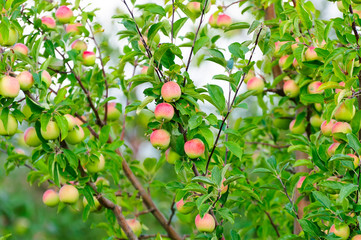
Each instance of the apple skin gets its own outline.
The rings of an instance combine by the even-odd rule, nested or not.
[[[23,71],[16,77],[18,80],[20,85],[20,89],[24,91],[26,91],[30,89],[34,84],[34,80],[32,74],[28,71]]]
[[[61,202],[68,204],[73,204],[77,202],[79,198],[79,193],[76,187],[75,187],[71,185],[64,185],[59,191],[59,198]]]
[[[65,140],[68,144],[75,145],[83,141],[83,140],[85,136],[84,130],[79,126],[78,126],[73,129],[74,130],[69,131],[67,136],[66,136]]]
[[[82,55],[82,61],[83,65],[88,66],[93,66],[95,64],[96,56],[94,52],[90,51],[84,51]]]
[[[204,154],[205,150],[205,146],[202,140],[196,138],[186,142],[184,145],[184,150],[187,156],[192,159],[198,158],[202,156]]]
[[[337,124],[336,122],[332,128],[332,134],[334,139],[337,140],[341,140],[334,136],[335,133],[344,133],[342,134],[352,133],[352,129],[350,125],[346,122],[337,122]]]
[[[19,36],[18,37],[18,33],[15,29],[11,28],[9,31],[9,35],[7,40],[3,39],[2,35],[0,33],[0,45],[5,46],[11,46],[15,44],[18,40]]]
[[[361,235],[359,234],[354,236],[353,237],[351,240],[361,240]]]
[[[46,140],[53,140],[58,138],[60,134],[60,131],[58,126],[57,123],[53,121],[49,121],[46,127],[46,130],[41,129],[41,133],[42,137]]]
[[[175,164],[176,161],[180,160],[180,156],[174,151],[170,148],[165,152],[165,157],[167,162],[170,164]]]
[[[348,238],[350,234],[350,229],[348,225],[346,224],[342,224],[338,226],[336,226],[333,224],[330,229],[330,233],[334,233],[335,235],[339,237],[343,240],[349,239]]]
[[[141,234],[142,230],[142,226],[140,222],[138,220],[134,219],[126,219],[126,221],[128,225],[136,236],[139,237]],[[122,229],[122,234],[123,238],[126,238],[127,239],[126,235]]]
[[[301,176],[298,182],[297,183],[296,188],[299,189],[301,188],[303,183],[306,178],[306,176]]]
[[[246,83],[247,84],[250,79],[254,77],[255,77],[255,73],[254,70],[249,70],[249,71],[246,75],[244,79],[244,83]]]
[[[107,120],[112,121],[120,120],[118,119],[121,117],[121,113],[116,107],[116,102],[108,102],[107,111]]]
[[[324,122],[323,118],[319,115],[317,114],[313,114],[310,118],[310,122],[311,126],[313,126],[315,128],[320,128],[323,122]]]
[[[338,148],[340,144],[339,142],[334,142],[336,143],[332,143],[327,150],[327,153],[329,157],[332,157],[335,153],[336,149]]]
[[[161,95],[163,99],[167,102],[174,102],[181,98],[181,89],[179,85],[175,82],[171,81],[168,82],[164,83],[161,89]]]
[[[54,190],[53,189],[49,189],[45,191],[42,198],[44,204],[50,207],[54,207],[58,205],[59,201],[59,197],[58,193]]]
[[[228,189],[228,185],[224,186],[223,182],[224,184],[224,181],[226,181],[225,177],[222,181],[220,189],[220,193],[222,194],[226,193]]]
[[[94,212],[96,211],[100,211],[102,208],[102,206],[98,200],[94,195],[93,198],[94,204],[95,206],[90,207],[90,211]],[[84,196],[83,201],[83,205],[85,208],[88,204],[88,202]]]
[[[66,32],[69,33],[76,35],[80,35],[81,33],[80,29],[78,28],[84,26],[80,23],[74,23],[72,24],[68,24],[66,28]]]
[[[4,76],[0,81],[0,95],[4,96],[5,97],[14,98],[18,96],[20,89],[20,84],[18,80],[18,79],[15,78],[10,76]]]
[[[157,129],[152,132],[150,136],[150,141],[154,148],[163,149],[169,148],[168,147],[170,143],[170,136],[169,132],[163,129]]]
[[[255,90],[256,92],[256,94],[258,94],[262,93],[265,86],[264,82],[261,78],[255,77],[251,78],[247,83],[247,89],[251,91],[251,90]]]
[[[322,104],[320,103],[316,103],[315,102],[314,107],[317,112],[321,112],[323,108]]]
[[[95,182],[96,186],[104,186],[102,187],[106,186],[109,187],[110,185],[110,183],[106,178],[102,177],[98,177],[96,181]]]
[[[31,147],[37,147],[41,145],[42,143],[38,136],[34,127],[29,127],[24,133],[24,140],[27,145]]]
[[[298,96],[300,92],[300,88],[299,87],[294,80],[286,80],[285,82],[284,80],[283,90],[286,96],[293,98]]]
[[[172,105],[168,103],[161,103],[157,105],[154,112],[155,118],[159,121],[164,122],[162,121],[166,122],[170,121],[173,118],[174,114],[174,109]]]
[[[105,167],[105,159],[103,155],[102,154],[99,156],[99,160],[95,162],[91,162],[89,161],[86,166],[87,171],[91,173],[95,173],[103,171]]]
[[[200,15],[202,11],[202,7],[203,7],[200,2],[189,2],[186,6],[187,9],[191,12],[196,15]],[[205,11],[206,12],[208,12],[210,9],[211,3],[208,1]]]
[[[219,16],[218,14],[217,23],[217,27],[222,28],[224,28],[230,26],[232,24],[232,20],[231,17],[226,14],[220,14]]]
[[[179,200],[176,204],[176,207],[179,213],[180,212],[182,214],[187,214],[191,213],[194,209],[194,207],[193,206],[189,207],[184,207],[185,203],[183,199]]]
[[[285,64],[289,56],[290,55],[284,55],[286,56],[282,56],[279,60],[279,65],[284,71],[286,69]]]
[[[321,125],[321,132],[322,132],[324,136],[332,136],[332,129],[335,124],[336,124],[336,120],[332,119],[328,123],[326,119]]]
[[[68,131],[74,130],[73,129],[76,125],[77,121],[76,120],[74,116],[73,118],[73,116],[69,114],[65,114],[64,116],[67,121],[68,127]]]
[[[216,12],[215,14],[212,14],[209,19],[208,23],[209,23],[211,27],[217,28],[217,20],[218,16]]]
[[[56,10],[55,15],[59,22],[64,24],[65,23],[69,23],[73,16],[73,13],[71,9],[64,5],[62,6],[61,6]]]
[[[56,25],[56,24],[55,20],[51,17],[50,17],[45,16],[41,18],[42,24],[46,26],[47,28],[51,29],[55,29]]]
[[[52,82],[51,75],[45,70],[43,70],[41,74],[41,79],[43,83],[44,81],[47,87],[48,88],[49,88]]]
[[[294,125],[296,121],[295,119],[293,120],[292,120],[289,126],[289,128],[291,132],[291,133],[296,134],[303,134],[306,130],[306,126],[304,121],[303,121],[296,127],[294,127]]]
[[[10,136],[14,135],[17,131],[18,127],[18,123],[16,119],[11,115],[9,113],[8,118],[7,127],[5,131],[5,129],[3,121],[0,118],[0,135],[5,136]]]
[[[355,160],[353,162],[355,170],[359,165],[360,161],[360,160],[356,155],[352,154],[346,154],[349,156],[353,158]]]
[[[343,121],[350,122],[354,116],[356,111],[356,110],[355,106],[352,106],[352,110],[348,109],[345,103],[346,102],[342,102],[336,110],[334,114],[335,119],[338,121]]]
[[[24,55],[28,55],[29,50],[27,46],[21,43],[16,43],[12,48],[15,53],[18,53]]]
[[[78,39],[74,41],[71,45],[71,49],[79,51],[86,51],[87,49],[87,44],[83,41]]]
[[[308,92],[311,94],[321,94],[325,91],[323,90],[318,90],[318,89],[322,84],[322,82],[318,81],[317,81],[310,83],[308,86]]]
[[[296,58],[295,57],[292,64],[294,68],[298,68],[299,66],[299,64]]]
[[[321,57],[318,56],[315,50],[315,48],[316,47],[312,46],[308,48],[305,53],[305,58],[307,61],[320,60],[321,60]]]
[[[196,216],[195,220],[195,224],[198,231],[203,232],[213,232],[215,228],[215,221],[212,215],[206,213],[202,219],[199,214]]]
[[[149,67],[147,66],[143,66],[141,70],[141,74],[147,74]]]
[[[276,42],[275,43],[275,52],[273,52],[277,55],[279,52],[282,46],[288,42],[282,42],[278,41]]]

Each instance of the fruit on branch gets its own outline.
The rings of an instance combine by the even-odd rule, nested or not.
[[[313,114],[310,118],[310,122],[311,126],[313,126],[315,128],[320,128],[324,120],[323,119],[320,115],[316,114]]]
[[[210,26],[215,28],[217,27],[217,23],[218,13],[215,13],[211,15],[208,22],[210,25]]]
[[[20,85],[18,79],[15,78],[10,76],[4,76],[0,81],[0,95],[2,95],[4,97],[14,98],[18,96],[20,89]]]
[[[297,183],[296,188],[299,189],[301,188],[303,183],[306,178],[306,176],[301,176],[298,182]]]
[[[43,125],[41,128],[41,133],[42,137],[46,140],[53,140],[58,138],[60,134],[60,131],[57,123],[53,121],[49,121],[47,125],[45,130],[43,130]]]
[[[18,80],[20,85],[20,89],[24,91],[26,91],[30,89],[33,85],[34,84],[34,80],[32,74],[28,71],[23,71],[16,77]]]
[[[74,41],[71,45],[71,49],[79,51],[86,51],[87,49],[87,44],[83,41],[78,39]]]
[[[289,55],[286,55],[282,56],[279,60],[279,65],[283,71],[284,70],[287,68],[286,65],[287,60],[289,57]]]
[[[116,102],[108,102],[107,109],[107,120],[112,121],[118,120],[121,116],[121,112],[116,108]]]
[[[187,156],[192,159],[201,157],[204,154],[205,150],[205,146],[202,140],[196,138],[186,142],[184,145],[184,150]]]
[[[355,114],[356,110],[355,106],[353,105],[352,104],[352,109],[350,109],[351,106],[348,105],[344,102],[339,105],[334,114],[335,119],[338,121],[344,121],[349,122],[351,121]]]
[[[61,6],[56,10],[55,15],[59,22],[64,24],[65,23],[69,23],[73,17],[73,13],[71,9],[64,5],[62,6]]]
[[[19,36],[18,37],[18,33],[15,29],[11,28],[10,27],[8,37],[6,40],[5,37],[4,38],[0,32],[0,45],[5,46],[11,46],[15,44],[18,40]]]
[[[46,84],[47,88],[49,88],[52,82],[52,80],[50,74],[45,70],[43,70],[41,74],[41,78],[42,82],[44,82]]]
[[[94,206],[92,206],[90,207],[90,211],[94,212],[95,211],[100,211],[102,208],[102,206],[98,200],[95,196],[93,196]],[[83,205],[85,208],[88,204],[88,202],[86,198],[84,196],[83,201]]]
[[[340,86],[344,88],[345,86],[345,81],[344,83],[343,81],[339,83]],[[341,92],[343,89],[335,89],[335,92],[336,94]]]
[[[217,27],[222,28],[224,28],[230,26],[232,24],[232,20],[231,17],[226,14],[220,14],[217,19]]]
[[[85,123],[83,121],[87,122],[85,121],[87,121],[87,117],[83,115],[84,116],[79,117],[81,118],[75,117],[75,119],[76,125],[81,126]]]
[[[284,80],[283,90],[286,96],[293,98],[299,95],[300,91],[300,89],[299,87],[294,80],[286,80],[285,82]]]
[[[273,52],[277,55],[279,52],[282,46],[288,42],[282,42],[278,41],[276,42],[275,43],[275,52]]]
[[[69,204],[73,204],[77,202],[79,198],[79,193],[77,188],[71,185],[64,185],[59,191],[59,198],[61,202]]]
[[[296,134],[303,134],[306,130],[306,126],[305,121],[303,121],[299,124],[296,126],[294,126],[296,121],[296,119],[295,119],[293,120],[292,120],[289,126],[289,128],[291,132],[291,133]]]
[[[149,67],[147,66],[143,66],[141,70],[141,74],[147,74]]]
[[[292,51],[296,51],[295,50],[298,46],[300,44],[298,44],[300,41],[298,37],[295,38],[296,43],[292,44],[291,47]]]
[[[318,56],[315,50],[315,48],[316,47],[312,46],[308,48],[307,49],[305,53],[305,59],[308,61],[321,60],[321,57]]]
[[[207,213],[203,216],[203,218],[198,214],[195,219],[195,224],[198,231],[203,232],[213,232],[215,228],[215,221],[212,215],[211,215]]]
[[[29,146],[34,147],[40,146],[42,142],[41,141],[38,136],[34,127],[28,127],[24,133],[24,139],[25,143]]]
[[[17,120],[11,115],[9,113],[7,123],[6,128],[5,128],[3,120],[0,119],[0,135],[5,136],[11,136],[15,134],[17,132],[18,126]],[[2,112],[4,110],[1,110],[1,114]]]
[[[96,181],[95,182],[96,186],[108,186],[109,188],[110,184],[110,183],[106,178],[102,177],[98,177]]]
[[[66,28],[66,33],[70,33],[75,35],[79,35],[81,34],[81,30],[78,28],[84,26],[80,23],[74,23],[72,24],[68,24]]]
[[[360,160],[356,155],[352,154],[346,154],[349,156],[353,158],[353,164],[355,169],[359,166]]]
[[[171,81],[168,82],[164,83],[161,89],[161,95],[163,99],[167,102],[174,102],[181,98],[181,89],[179,85],[175,82]]]
[[[330,229],[330,233],[334,233],[337,236],[344,240],[348,239],[348,238],[350,234],[350,229],[348,225],[347,224],[343,224],[337,225],[333,224]]]
[[[59,197],[58,193],[54,190],[53,189],[49,189],[45,191],[42,198],[44,204],[50,207],[54,207],[58,205],[59,201]]]
[[[314,107],[317,112],[321,112],[323,108],[322,104],[320,103],[316,103],[315,102]]]
[[[224,181],[226,181],[225,177],[222,181],[220,189],[220,193],[222,194],[226,193],[228,189],[228,185],[225,186],[224,183]]]
[[[361,240],[361,235],[359,234],[354,236],[353,237],[351,240]]]
[[[82,55],[82,61],[83,65],[88,66],[93,66],[95,64],[96,56],[94,52],[90,51],[84,51]]]
[[[24,55],[28,55],[29,50],[27,46],[21,43],[19,43],[15,44],[12,48],[12,50],[16,53],[18,53]]]
[[[134,234],[138,237],[141,235],[142,230],[142,226],[140,222],[138,220],[134,219],[126,219],[126,221],[128,225]],[[122,236],[127,239],[126,235],[122,229]]]
[[[176,203],[176,207],[179,213],[180,212],[182,214],[188,214],[192,212],[194,208],[194,206],[183,206],[189,201],[183,201],[185,200],[181,199]]]
[[[318,90],[318,89],[322,84],[322,82],[318,81],[317,81],[310,83],[308,86],[308,92],[311,94],[321,94],[325,91],[323,90]]]
[[[72,145],[75,145],[83,141],[83,140],[85,136],[84,130],[80,126],[76,126],[73,130],[69,131],[68,134],[65,139],[66,142]]]
[[[335,142],[331,144],[327,150],[327,153],[329,157],[332,157],[335,153],[340,144],[339,142]]]
[[[96,173],[104,170],[105,166],[105,159],[103,155],[101,153],[98,159],[99,160],[94,161],[90,161],[86,164],[86,168],[88,172],[92,173]]]
[[[346,134],[348,133],[352,133],[352,129],[350,125],[346,122],[339,122],[335,123],[332,129],[332,133],[333,137],[336,141],[341,140],[343,140],[337,136],[335,136],[335,134],[340,133]]]
[[[247,83],[247,88],[249,91],[254,90],[256,91],[256,94],[258,94],[262,93],[265,86],[264,82],[261,78],[255,77],[251,78]]]
[[[64,116],[67,122],[68,126],[68,131],[70,131],[75,127],[77,122],[75,118],[74,116],[73,118],[73,116],[69,114],[65,114]]]
[[[321,131],[324,136],[331,136],[332,134],[332,129],[336,122],[336,120],[332,119],[331,119],[328,123],[326,119],[321,125]]]
[[[56,24],[55,20],[51,17],[43,16],[41,19],[42,24],[46,26],[47,28],[51,29],[55,29],[56,25]]]
[[[294,58],[292,64],[294,68],[298,68],[299,66],[299,64],[296,58]]]
[[[174,151],[170,148],[168,148],[165,153],[165,157],[167,162],[170,164],[175,164],[176,161],[180,160],[180,155],[179,155]]]
[[[247,84],[250,79],[254,77],[255,77],[255,71],[253,70],[249,70],[249,71],[246,75],[244,79],[244,83],[246,83]]]
[[[173,118],[174,114],[174,109],[172,105],[168,103],[161,103],[157,105],[154,112],[155,117],[158,121],[162,121],[167,122],[171,120]]]
[[[168,147],[170,143],[170,136],[169,132],[163,129],[157,129],[152,132],[150,136],[150,141],[154,148],[163,149],[169,148]]]
[[[204,5],[199,2],[189,2],[186,6],[187,9],[192,13],[198,16],[199,15],[200,15],[203,9],[202,10],[203,6]],[[205,10],[205,13],[209,11],[210,9],[211,4],[209,0],[208,2]]]

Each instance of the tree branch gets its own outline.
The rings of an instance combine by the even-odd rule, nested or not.
[[[292,209],[297,219],[300,219],[298,214],[295,208],[295,206],[287,191],[287,189],[282,180],[280,176],[277,176],[277,178],[280,182],[282,186],[284,192],[292,206]]]
[[[265,213],[270,221],[271,224],[274,229],[275,230],[278,237],[279,238],[280,238],[280,234],[278,230],[277,225],[276,225],[268,212],[264,210]]]

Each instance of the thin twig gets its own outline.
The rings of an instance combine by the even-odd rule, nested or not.
[[[170,216],[168,220],[168,225],[170,225],[172,221],[172,219],[175,213],[175,207],[174,209],[175,201],[175,197],[174,195],[173,199],[170,209],[171,209],[171,213]]]
[[[277,225],[276,225],[268,212],[264,210],[265,213],[270,221],[270,222],[272,226],[276,232],[277,236],[280,237],[280,234],[278,230]]]
[[[174,37],[174,19],[175,9],[175,5],[174,0],[172,0],[172,13],[171,28],[171,43],[173,43]]]
[[[280,182],[282,186],[284,192],[292,206],[292,209],[297,219],[299,219],[298,213],[297,212],[295,208],[295,206],[287,191],[287,189],[282,180],[280,176],[277,176],[277,178]]]
[[[231,6],[238,3],[245,1],[246,0],[239,0],[237,1],[231,3],[231,4],[224,6],[223,7],[224,11],[225,10]]]

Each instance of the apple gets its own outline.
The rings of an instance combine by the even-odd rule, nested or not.
[[[275,52],[273,52],[277,55],[279,52],[282,46],[288,42],[282,42],[278,41],[276,42],[275,43]]]
[[[42,142],[41,141],[38,136],[34,127],[28,127],[24,133],[24,139],[25,143],[29,146],[34,147],[40,146]]]
[[[280,108],[275,108],[274,110],[274,114],[276,115],[274,120],[273,121],[274,126],[280,129],[286,130],[289,129],[289,124],[290,126],[291,118],[290,120],[291,115],[287,113],[284,109]],[[279,115],[281,116],[276,116]]]
[[[82,55],[82,61],[83,65],[88,66],[93,66],[95,64],[96,56],[94,52],[90,51],[84,51]]]
[[[84,130],[80,126],[76,126],[73,130],[69,131],[67,136],[66,136],[65,140],[68,144],[75,145],[83,141],[83,140],[85,136]]]
[[[177,203],[176,201],[176,207],[179,213],[180,212],[182,214],[188,214],[192,212],[194,208],[193,206],[187,207],[184,206],[187,201],[185,202],[182,198],[181,201],[180,199]]]
[[[0,95],[2,95],[4,97],[14,98],[18,96],[20,89],[20,84],[18,80],[18,79],[15,78],[10,76],[4,76],[0,81]]]
[[[110,185],[110,183],[106,178],[102,177],[98,177],[96,181],[95,182],[96,186],[105,186],[109,187]]]
[[[360,161],[360,160],[356,155],[352,154],[346,154],[349,156],[353,158],[355,160],[353,162],[355,170],[359,165]]]
[[[361,240],[361,235],[359,234],[354,236],[353,237],[351,240]]]
[[[299,189],[301,188],[303,183],[306,178],[306,176],[301,176],[298,182],[297,183],[296,188]]]
[[[292,64],[294,68],[298,68],[299,66],[299,64],[296,58],[295,57]]]
[[[79,51],[86,51],[87,49],[87,44],[83,41],[78,39],[74,41],[71,45],[71,49]]]
[[[316,47],[312,46],[308,48],[307,49],[305,53],[305,58],[307,61],[320,60],[321,60],[321,57],[318,56],[315,50],[315,48]]]
[[[310,118],[310,122],[311,126],[313,126],[315,128],[320,128],[323,122],[324,122],[323,118],[319,115],[317,114],[313,114]]]
[[[59,22],[64,24],[65,23],[69,23],[73,17],[73,13],[71,9],[64,5],[62,6],[61,6],[56,10],[55,15]]]
[[[44,81],[47,87],[48,88],[49,88],[52,82],[52,80],[50,74],[45,70],[43,70],[41,74],[41,79],[43,83]]]
[[[25,103],[22,107],[21,112],[25,115],[25,119],[28,120],[29,120],[29,119],[33,113],[32,112],[30,107],[26,104]]]
[[[228,189],[228,185],[224,186],[224,181],[226,181],[225,177],[222,181],[220,189],[220,193],[222,194],[226,193]]]
[[[346,122],[336,122],[332,128],[332,134],[335,140],[341,140],[339,139],[333,135],[336,133],[344,133],[342,134],[352,133],[352,129],[350,125]]]
[[[49,189],[45,191],[42,198],[44,204],[50,207],[54,207],[58,205],[59,201],[59,197],[58,193],[54,190],[53,189]]]
[[[101,153],[97,161],[91,162],[93,161],[88,161],[86,168],[89,173],[95,173],[103,171],[105,167],[105,159],[103,155]]]
[[[85,123],[81,120],[87,121],[87,117],[83,115],[83,117],[82,115],[80,120],[78,117],[75,117],[75,119],[76,125],[81,126]]]
[[[31,225],[30,221],[27,218],[23,217],[19,217],[21,218],[17,218],[13,225],[14,225],[14,229],[16,234],[19,235],[23,235],[27,232],[29,231]]]
[[[344,83],[343,81],[339,83],[340,86],[344,88],[345,86],[345,81]],[[341,92],[343,89],[335,89],[335,92],[336,94]]]
[[[72,24],[68,24],[66,28],[66,33],[70,33],[76,35],[80,35],[81,33],[80,29],[78,28],[84,26],[80,23],[74,23]]]
[[[15,44],[18,40],[19,36],[17,31],[15,29],[11,28],[10,27],[9,32],[8,38],[6,41],[0,33],[0,45],[5,46],[11,46]]]
[[[157,105],[154,112],[155,117],[158,121],[167,122],[171,120],[173,118],[174,114],[174,109],[172,105],[168,103],[161,103]]]
[[[306,130],[306,126],[304,121],[301,122],[298,126],[294,127],[294,125],[296,121],[296,119],[295,119],[293,120],[292,120],[289,126],[289,128],[291,132],[291,133],[296,134],[303,134]]]
[[[354,116],[356,111],[356,110],[355,106],[352,106],[352,109],[349,109],[345,102],[344,102],[339,105],[334,114],[335,119],[338,121],[343,121],[350,122]]]
[[[161,89],[161,95],[163,99],[167,102],[174,102],[181,98],[181,89],[179,85],[175,82],[171,81],[168,82],[164,83]]]
[[[141,235],[142,230],[142,226],[140,222],[138,220],[134,219],[126,219],[126,221],[128,225],[134,234],[138,237]],[[124,232],[123,231],[122,229],[122,234],[126,239],[126,236]]]
[[[90,211],[92,211],[92,212],[101,210],[102,206],[98,200],[95,196],[93,196],[94,206],[90,207]],[[83,201],[83,205],[85,208],[88,204],[88,202],[86,198],[84,196]]]
[[[18,123],[16,119],[11,115],[9,113],[8,117],[8,121],[7,123],[6,130],[3,122],[0,118],[0,135],[5,136],[10,136],[14,135],[17,131],[18,127]],[[1,111],[2,113],[2,110]]]
[[[208,22],[212,28],[213,27],[216,28],[217,26],[218,13],[215,13],[211,15]]]
[[[254,90],[256,91],[256,94],[258,94],[262,93],[265,86],[264,82],[261,78],[255,77],[251,78],[247,83],[247,88],[249,91]]]
[[[298,37],[295,38],[296,43],[292,44],[291,47],[292,51],[296,51],[295,50],[298,46],[298,44],[300,41]]]
[[[348,239],[348,238],[350,234],[350,229],[348,225],[346,224],[342,224],[335,226],[337,225],[333,224],[330,229],[330,233],[334,233],[337,236],[344,240]]]
[[[300,91],[300,89],[299,87],[294,80],[286,80],[285,82],[284,80],[283,90],[286,96],[293,98],[299,95]]]
[[[65,114],[64,116],[67,122],[68,126],[68,131],[74,130],[73,129],[76,125],[77,121],[76,120],[74,116],[73,118],[73,116],[69,114]]]
[[[23,71],[15,78],[17,78],[20,85],[20,89],[24,91],[26,91],[30,89],[33,85],[34,84],[34,80],[32,74],[28,71]]]
[[[336,149],[339,147],[340,143],[339,142],[335,142],[333,143],[332,143],[329,147],[327,151],[328,156],[331,157],[335,154]]]
[[[201,3],[199,2],[189,2],[186,6],[187,9],[194,14],[200,14],[201,12]]]
[[[332,134],[332,129],[336,122],[336,120],[332,119],[328,123],[326,119],[321,125],[321,132],[322,132],[324,136],[331,136]]]
[[[57,123],[53,121],[49,121],[47,125],[45,130],[43,130],[43,125],[41,128],[41,133],[42,137],[46,140],[53,140],[58,138],[60,134],[60,131]]]
[[[141,70],[141,74],[147,74],[149,67],[147,66],[143,66]]]
[[[318,89],[322,84],[322,82],[318,81],[317,81],[310,83],[308,86],[308,92],[311,94],[321,94],[325,91],[323,90],[318,90]]]
[[[168,147],[170,143],[170,136],[169,132],[163,129],[157,129],[152,132],[150,136],[150,141],[154,148],[163,149],[169,148]]]
[[[338,8],[340,12],[344,12],[345,8],[344,7],[342,1],[337,1],[337,8]]]
[[[186,142],[184,145],[184,150],[187,156],[192,159],[201,157],[204,154],[205,150],[205,146],[202,140],[196,138]]]
[[[21,43],[16,43],[12,48],[15,53],[18,53],[24,55],[28,55],[29,50],[27,46]]]
[[[63,185],[59,191],[59,198],[61,202],[68,204],[73,204],[77,202],[79,198],[79,193],[77,188],[72,185]]]
[[[217,27],[222,28],[224,28],[230,26],[232,24],[232,20],[231,17],[226,14],[220,14],[217,19]]]
[[[108,102],[107,109],[107,119],[110,121],[120,120],[119,119],[121,115],[121,113],[116,107],[116,102]]]
[[[249,71],[246,75],[244,79],[244,83],[246,83],[247,84],[250,79],[254,77],[255,77],[255,71],[253,70],[249,70]]]
[[[290,55],[284,55],[286,56],[282,56],[279,60],[279,65],[284,71],[286,68],[286,66],[285,65],[287,60],[289,56]]]
[[[203,216],[203,218],[198,214],[195,219],[195,224],[198,231],[203,232],[213,232],[215,228],[215,221],[212,215],[211,215],[207,213]]]
[[[170,164],[175,164],[176,161],[180,160],[180,156],[174,151],[170,148],[165,152],[165,157],[167,162]]]
[[[47,28],[51,29],[55,29],[56,25],[56,24],[55,20],[51,17],[43,16],[41,19],[43,26],[44,24]]]
[[[320,103],[316,103],[315,102],[314,107],[317,112],[321,112],[323,108],[322,104]]]

